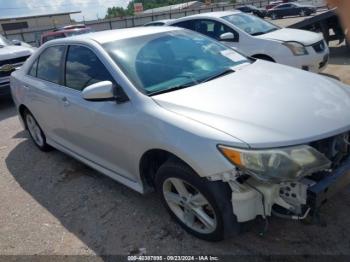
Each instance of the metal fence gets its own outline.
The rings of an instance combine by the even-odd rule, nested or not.
[[[84,23],[96,31],[98,31],[135,27],[144,25],[146,23],[158,20],[167,19],[174,19],[196,14],[219,11],[233,10],[243,2],[246,4],[252,4],[258,7],[264,7],[268,4],[269,0],[253,1],[246,0],[248,1],[243,1],[238,4],[218,4],[214,5],[197,7],[192,9],[190,8],[179,10],[174,9],[167,12],[154,13],[148,14],[139,14],[134,16],[122,17],[107,19],[90,21]],[[13,32],[6,32],[5,35],[8,39],[12,40],[14,39],[26,42],[34,46],[38,45],[40,37],[42,33],[50,31],[54,29],[54,28],[49,27],[44,29],[38,29],[34,28]]]

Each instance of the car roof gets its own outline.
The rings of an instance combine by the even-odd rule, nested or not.
[[[47,32],[42,34],[43,37],[55,35],[67,33],[71,32],[86,31],[92,29],[88,27],[83,27],[85,28],[76,28],[66,29],[62,29],[54,31]]]
[[[146,23],[147,26],[147,24],[158,23],[166,23],[171,21],[174,19],[164,19],[162,20],[156,20]]]
[[[238,14],[242,13],[241,11],[237,10],[233,10],[229,11],[224,11],[212,12],[204,13],[188,16],[183,18],[179,18],[178,20],[182,19],[193,18],[207,17],[214,18],[220,18],[225,16]]]
[[[98,32],[94,32],[82,35],[72,36],[68,38],[64,38],[50,41],[50,43],[67,43],[77,41],[85,41],[92,40],[101,44],[114,41],[143,36],[155,34],[159,33],[175,31],[180,30],[185,30],[180,28],[174,27],[163,26],[161,27],[157,26],[153,27],[152,25],[148,27],[138,27],[122,29],[108,30]]]

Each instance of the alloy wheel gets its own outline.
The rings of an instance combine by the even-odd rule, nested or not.
[[[39,147],[43,147],[45,145],[44,138],[43,136],[40,128],[35,120],[32,115],[28,114],[26,116],[26,123],[29,131],[34,141]]]
[[[207,234],[214,232],[217,226],[217,219],[213,208],[203,194],[193,186],[189,184],[183,180],[178,178],[169,178],[164,181],[163,186],[163,192],[164,198],[167,204],[171,210],[180,220],[185,225],[198,233]]]

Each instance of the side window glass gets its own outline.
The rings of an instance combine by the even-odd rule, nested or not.
[[[85,47],[73,45],[69,47],[66,64],[65,81],[65,86],[77,90],[81,91],[86,87],[92,84],[103,81],[108,81],[115,82],[110,74],[102,63],[94,53],[89,49]]]
[[[196,24],[195,25],[195,31],[196,31],[203,34],[213,38],[220,41],[220,37],[222,34],[230,32],[234,34],[235,37],[238,41],[238,36],[237,32],[236,32],[224,24],[213,20],[197,20]]]
[[[194,30],[194,21],[188,20],[189,21],[185,21],[174,24],[173,26],[184,28],[192,30]]]
[[[36,59],[34,63],[32,65],[30,70],[28,74],[31,75],[29,76],[37,77],[37,73],[38,59]]]
[[[61,72],[61,63],[65,49],[65,47],[63,46],[52,46],[54,47],[50,47],[43,51],[39,58],[37,72],[37,77],[44,80],[58,84],[60,84]]]
[[[208,36],[213,37],[214,26],[214,22],[213,21],[205,20],[196,20],[194,23],[194,29],[195,31]]]

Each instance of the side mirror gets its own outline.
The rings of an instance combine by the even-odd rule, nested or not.
[[[17,46],[21,46],[22,45],[21,41],[14,39],[13,41],[12,39],[12,44]]]
[[[87,86],[82,92],[82,96],[85,100],[92,101],[108,101],[115,100],[114,87],[112,82],[108,81],[103,81]]]
[[[221,35],[220,36],[220,41],[234,42],[238,42],[236,38],[233,33],[229,32],[225,33]]]

